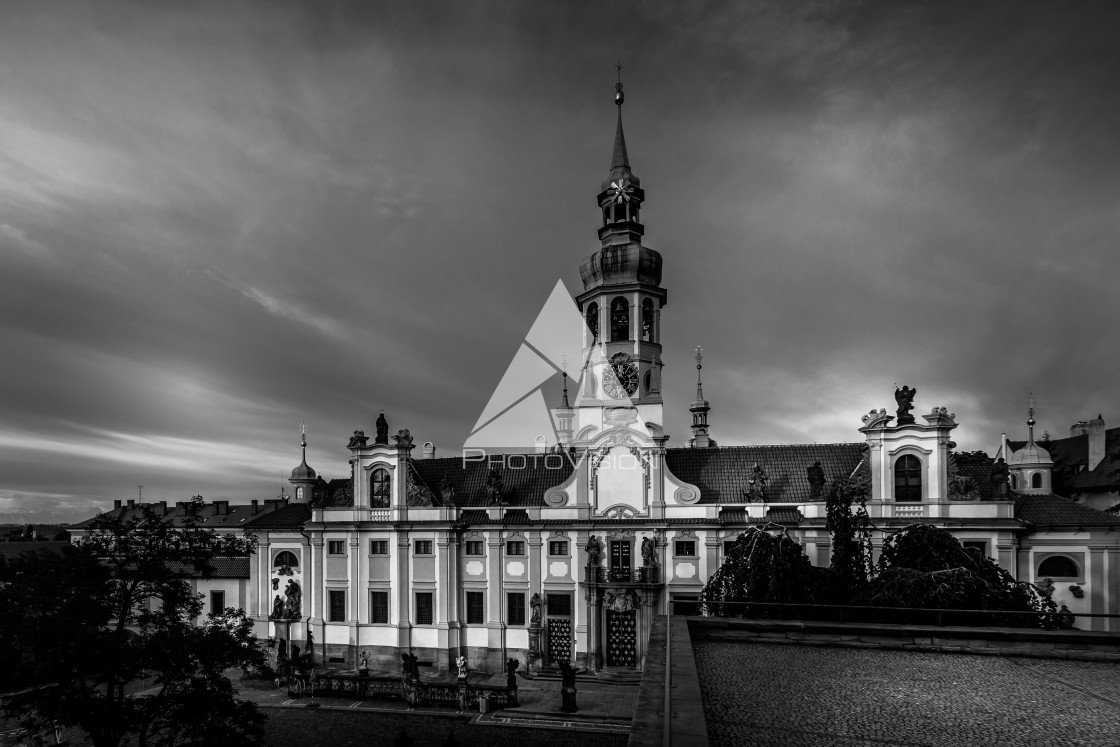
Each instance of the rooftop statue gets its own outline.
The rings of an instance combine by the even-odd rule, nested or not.
[[[913,408],[913,400],[917,392],[916,388],[909,387],[905,385],[900,388],[896,386],[894,395],[897,405],[897,421],[898,425],[911,424],[915,422],[914,416],[909,413]]]
[[[826,481],[825,474],[819,460],[807,468],[807,477],[810,487],[810,498],[813,500],[822,500],[824,496],[824,488]]]
[[[748,498],[748,502],[764,502],[766,499],[766,489],[769,479],[767,473],[757,462],[753,467],[747,490]]]
[[[1008,466],[1002,456],[993,463],[990,474],[990,480],[992,488],[993,499],[998,500],[1005,497],[1009,491],[1008,479],[1010,471]]]
[[[376,431],[374,443],[388,445],[388,424],[383,412],[381,412],[376,421]]]

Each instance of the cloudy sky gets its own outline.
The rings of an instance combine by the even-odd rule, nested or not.
[[[893,405],[893,383],[916,385],[918,412],[942,404],[958,414],[960,448],[993,450],[1001,431],[1021,432],[1028,392],[1037,396],[1039,424],[1056,435],[1097,412],[1118,425],[1115,260],[1120,228],[1120,53],[1117,5],[1043,2],[891,2],[623,3],[3,3],[0,7],[0,521],[77,520],[115,498],[167,499],[272,497],[299,457],[298,426],[307,421],[310,464],[329,477],[347,474],[346,437],[385,410],[391,425],[456,454],[558,277],[577,292],[579,262],[597,247],[595,194],[609,167],[614,127],[614,61],[624,61],[626,132],[632,165],[646,191],[646,243],[664,255],[666,422],[672,445],[686,442],[694,346],[703,345],[712,434],[723,444],[857,441],[861,413]]]

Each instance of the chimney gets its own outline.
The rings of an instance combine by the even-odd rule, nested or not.
[[[1088,434],[1088,423],[1085,421],[1079,421],[1070,427],[1069,435],[1071,437]]]
[[[1102,416],[1098,414],[1097,418],[1088,422],[1088,463],[1087,468],[1091,470],[1095,469],[1103,460],[1105,456],[1105,423]]]
[[[167,501],[163,500],[156,503],[157,509],[158,514],[162,516],[167,514]]]
[[[135,499],[128,499],[127,504],[128,509],[130,509],[130,510],[135,508]]]
[[[115,500],[114,501],[114,509],[120,509],[122,506],[122,501],[123,500],[117,499]]]
[[[259,511],[259,502],[256,498],[251,501],[251,510],[252,514],[257,514]]]
[[[229,502],[227,501],[221,501],[215,500],[213,503],[214,507],[214,511],[215,515],[227,515]]]
[[[428,441],[423,444],[421,456],[422,459],[435,459],[436,449],[432,441]]]

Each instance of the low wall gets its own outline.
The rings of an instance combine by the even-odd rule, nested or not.
[[[639,692],[636,700],[628,747],[661,747],[664,743],[664,711],[666,642],[668,625],[672,626],[671,644],[672,652],[671,662],[670,743],[692,747],[708,747],[708,738],[699,683],[687,618],[681,617],[670,618],[668,624],[666,616],[655,616],[651,628]]]
[[[1048,631],[1039,629],[930,626],[761,620],[698,617],[675,618],[685,620],[694,640],[735,640],[750,642],[909,650],[919,651],[1100,661],[1120,661],[1120,634],[1096,631]]]

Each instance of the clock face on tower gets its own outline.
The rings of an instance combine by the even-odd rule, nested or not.
[[[605,393],[613,399],[621,399],[631,396],[637,391],[638,383],[638,369],[626,353],[617,353],[611,357],[609,370],[605,373],[603,385]]]

